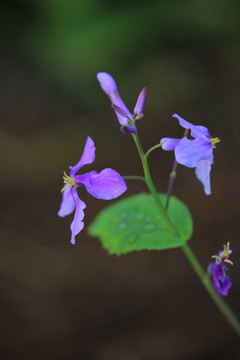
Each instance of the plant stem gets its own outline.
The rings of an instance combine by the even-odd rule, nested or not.
[[[160,143],[152,147],[146,152],[145,157],[147,158],[152,151],[160,147],[162,147],[162,144]]]
[[[172,170],[170,174],[170,179],[167,192],[167,197],[165,207],[166,211],[168,208],[170,197],[172,193],[174,184],[176,177],[176,172],[178,165],[177,160],[176,162],[176,158],[174,161]],[[185,129],[183,134],[183,138],[184,137],[188,135],[189,129]]]
[[[146,181],[145,177],[139,176],[123,176],[122,175],[123,179],[130,180],[140,180],[146,182]]]
[[[172,233],[176,235],[178,235],[178,231],[168,214],[165,210],[163,205],[160,199],[157,191],[153,183],[150,173],[148,164],[147,159],[144,153],[137,134],[133,134],[133,137],[135,142],[141,159],[145,177],[147,185],[157,205],[162,217],[165,221],[167,226]]]
[[[233,312],[230,308],[224,301],[220,295],[216,292],[211,282],[208,274],[203,268],[191,249],[186,242],[182,247],[183,252],[187,258],[207,291],[212,299],[215,303],[219,310],[235,331],[240,337],[240,324],[237,318]],[[172,192],[174,180],[175,176],[170,178],[170,181],[168,191],[168,197],[165,209],[159,197],[158,193],[152,180],[147,160],[147,156],[150,154],[149,150],[145,155],[144,153],[137,134],[132,134],[135,142],[141,159],[144,172],[145,176],[145,180],[148,187],[157,205],[161,215],[166,222],[169,229],[177,236],[179,236],[178,230],[172,221],[166,209]],[[174,162],[173,171],[176,172],[177,166]]]
[[[178,164],[176,160],[175,159],[172,170],[170,174],[170,179],[167,192],[167,197],[165,205],[165,209],[167,210],[168,208],[170,197],[172,193],[174,182],[176,178],[176,172]]]

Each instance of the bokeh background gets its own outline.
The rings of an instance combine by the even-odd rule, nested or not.
[[[131,137],[120,134],[118,122],[109,101],[96,80],[96,72],[105,71],[114,76],[123,99],[132,111],[141,88],[147,85],[148,93],[144,119],[139,122],[139,133],[144,149],[154,145],[164,136],[177,137],[182,136],[182,130],[171,116],[175,111],[188,120],[208,127],[211,134],[222,139],[215,152],[215,162],[212,172],[212,196],[206,196],[192,169],[180,167],[174,191],[188,206],[193,215],[195,231],[190,245],[206,268],[211,257],[228,241],[235,247],[234,266],[228,271],[234,283],[227,300],[240,317],[239,244],[239,202],[240,58],[240,2],[236,0],[149,1],[71,0],[7,0],[0,3],[0,92],[0,166],[1,170],[0,273],[1,292],[0,301],[0,359],[116,360],[203,359],[240,359],[239,342],[237,337],[218,311],[190,267],[180,249],[158,252],[143,251],[118,257],[108,255],[96,238],[92,238],[82,231],[75,246],[70,245],[70,216],[62,220],[56,216],[60,203],[63,171],[77,162],[81,154],[87,135],[94,139],[97,148],[95,164],[90,168],[99,171],[106,167],[112,167],[123,175],[142,175],[141,165]],[[149,159],[152,172],[159,191],[166,191],[174,154],[156,150]],[[85,227],[108,202],[96,200],[81,189],[80,196],[86,202]],[[128,182],[128,191],[124,196],[146,190],[143,183]]]

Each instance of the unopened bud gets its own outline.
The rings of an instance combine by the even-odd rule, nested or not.
[[[143,118],[145,116],[143,115],[145,114],[141,113],[134,118],[137,120],[139,120]]]
[[[134,126],[123,125],[120,127],[120,131],[125,134],[129,135],[133,134],[137,132],[137,128]]]

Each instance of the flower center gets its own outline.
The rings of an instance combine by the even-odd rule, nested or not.
[[[64,174],[63,179],[65,184],[68,184],[66,185],[62,188],[61,192],[63,192],[66,188],[74,186],[77,186],[75,182],[75,178],[71,177],[64,172]]]
[[[215,144],[220,142],[220,140],[217,136],[216,138],[210,138],[210,141],[213,148],[216,148]]]
[[[230,242],[227,242],[227,244],[222,246],[224,247],[223,251],[220,254],[219,256],[215,255],[212,256],[212,258],[216,258],[220,263],[223,262],[229,263],[229,264],[233,265],[233,263],[230,259],[229,261],[229,258],[232,253],[232,250],[230,248]]]

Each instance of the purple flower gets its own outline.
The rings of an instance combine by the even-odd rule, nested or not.
[[[213,149],[215,148],[215,144],[221,141],[217,138],[211,138],[211,137],[207,128],[203,126],[197,126],[190,123],[182,118],[178,115],[174,113],[173,117],[177,118],[181,126],[186,129],[190,129],[191,135],[194,139],[189,139],[186,137],[181,138],[183,139],[165,138],[161,139],[162,148],[167,151],[175,150],[175,155],[176,161],[181,164],[191,168],[196,168],[195,172],[198,179],[202,182],[206,196],[211,194],[210,176],[211,166],[213,163]]]
[[[110,200],[118,197],[125,192],[127,188],[125,182],[118,172],[110,168],[106,168],[99,173],[95,171],[91,171],[81,175],[75,175],[84,165],[91,164],[95,159],[95,146],[93,140],[88,136],[83,153],[78,163],[74,167],[70,166],[70,177],[64,172],[63,180],[66,185],[62,190],[63,194],[62,202],[58,214],[61,217],[71,214],[75,210],[75,215],[70,227],[72,232],[71,243],[75,245],[75,236],[83,229],[84,225],[83,221],[84,215],[83,211],[86,207],[85,203],[79,198],[77,191],[77,187],[85,185],[86,191],[96,198],[106,200]]]
[[[227,296],[232,283],[229,276],[227,276],[225,271],[227,270],[226,263],[233,265],[232,261],[230,260],[232,255],[232,254],[235,250],[234,248],[230,248],[230,244],[228,241],[227,245],[224,245],[224,250],[217,253],[219,254],[212,256],[212,258],[216,258],[215,263],[210,263],[208,267],[208,272],[211,276],[212,274],[213,282],[214,286],[217,292],[224,296]]]
[[[134,113],[132,115],[122,100],[118,91],[117,86],[114,80],[110,74],[104,72],[100,72],[97,74],[97,78],[103,90],[109,97],[112,103],[112,106],[118,118],[119,122],[121,126],[121,131],[126,134],[136,133],[137,130],[135,126],[135,121],[141,119],[143,116],[143,109],[145,104],[146,98],[146,92],[148,91],[144,87],[138,98],[134,109]]]

